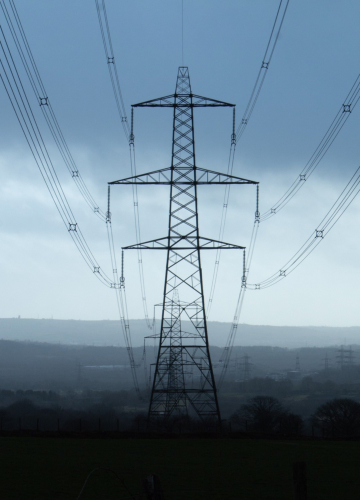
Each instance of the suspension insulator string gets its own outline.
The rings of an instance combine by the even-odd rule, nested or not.
[[[243,270],[242,281],[242,285],[241,285],[243,288],[246,287],[246,278],[246,251],[244,248],[243,253]]]
[[[111,218],[110,205],[110,185],[108,185],[108,201],[107,205],[106,220],[107,223],[111,222]]]
[[[233,107],[233,128],[231,138],[231,147],[232,145],[236,146],[236,131],[235,126],[236,122],[235,107]]]
[[[260,222],[260,218],[259,203],[259,184],[257,184],[256,189],[257,189],[256,198],[256,205],[255,218],[255,222]]]
[[[134,145],[134,113],[134,109],[132,106],[131,111],[131,130],[129,138],[129,145]]]
[[[124,251],[122,248],[121,261],[121,270],[120,283],[120,287],[125,287],[124,267]]]

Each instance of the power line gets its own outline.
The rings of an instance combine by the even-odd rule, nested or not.
[[[241,121],[236,131],[238,141],[240,139],[250,119],[259,96],[271,61],[276,47],[281,30],[289,4],[289,0],[284,1],[280,0],[278,9],[268,42],[256,80],[248,102]]]
[[[4,58],[0,58],[0,64],[3,71],[0,76],[16,116],[38,167],[57,209],[65,226],[85,261],[88,266],[104,284],[111,287],[111,281],[101,269],[84,238],[63,190],[41,133],[39,127],[13,59],[1,26],[0,31],[5,44],[0,38],[0,48]]]
[[[0,36],[0,49],[3,55],[0,59],[0,65],[2,69],[0,76],[9,99],[29,147],[52,199],[64,224],[86,264],[100,281],[107,286],[116,290],[117,294],[117,302],[124,336],[130,360],[135,389],[139,392],[131,342],[124,285],[120,286],[117,273],[113,238],[112,233],[110,211],[110,203],[106,217],[107,227],[110,244],[110,249],[113,267],[114,281],[107,277],[94,257],[81,231],[63,190],[34,114],[1,25],[0,30],[2,40]]]
[[[241,286],[237,301],[235,312],[225,347],[220,357],[219,362],[222,367],[218,382],[217,383],[218,389],[220,389],[223,383],[228,368],[232,350],[236,335],[242,309],[244,299],[246,291],[246,271],[249,267],[249,258],[252,252],[252,245],[256,244],[255,243],[256,237],[255,229],[257,232],[258,222],[255,222],[254,229],[250,246],[249,252],[247,259],[245,253],[245,249],[243,255],[243,273],[241,282]]]
[[[215,262],[209,296],[207,308],[207,319],[209,319],[210,312],[212,307],[217,281],[219,269],[221,254],[221,249],[216,250]],[[222,242],[224,235],[228,206],[230,194],[230,185],[226,185],[224,193],[223,205],[222,210],[219,232],[218,240]],[[233,169],[235,154],[236,141],[235,126],[235,108],[233,108],[233,129],[231,139],[231,144],[228,162],[227,174],[232,174]]]
[[[303,185],[313,172],[320,162],[334,141],[355,107],[360,97],[360,74],[356,79],[334,119],[315,151],[296,180],[288,190],[278,202],[260,218],[260,213],[257,211],[256,235],[259,226],[259,222],[266,220],[277,213],[280,209],[284,207]],[[237,130],[237,135],[241,137],[244,131],[253,110],[262,87],[269,64],[267,64],[267,55],[270,54],[269,61],[270,62],[278,39],[286,11],[288,6],[288,2],[283,6],[281,1],[279,7],[262,64],[250,98],[241,122]],[[238,318],[232,325],[224,351],[221,357],[223,363],[223,370],[220,379],[220,385],[225,376],[233,344],[235,339],[237,326],[240,313],[235,312],[234,318]],[[293,270],[312,252],[321,240],[315,238],[315,241],[311,241],[310,246],[303,246],[301,255],[295,257],[299,262]],[[274,284],[291,272],[283,269],[278,274],[274,275],[274,282],[263,284],[249,285],[248,287],[254,286],[258,289]],[[341,212],[343,206],[339,199],[338,211],[335,210],[334,217],[328,220],[334,221],[331,228],[337,221],[348,207],[348,206]],[[245,292],[242,288],[239,294],[237,311],[241,310]],[[214,272],[215,277],[218,271],[219,259],[217,259]],[[276,35],[274,38],[275,27],[278,22],[278,27]],[[285,8],[280,15],[281,7]],[[344,201],[346,204],[347,197]],[[253,253],[253,246],[251,256]]]
[[[240,123],[235,132],[235,109],[233,117],[233,127],[228,165],[228,173],[232,174],[237,142],[241,138],[245,130],[253,112],[265,80],[275,49],[278,40],[288,7],[289,1],[284,2],[280,0],[279,5],[259,71],[249,99]],[[242,284],[239,293],[232,323],[225,346],[219,361],[222,365],[222,369],[218,383],[218,388],[220,388],[225,378],[235,340],[246,290],[246,282],[250,269],[259,227],[260,220],[259,203],[259,186],[257,186],[257,200],[254,225],[250,242],[248,254],[244,267]],[[208,318],[213,303],[221,255],[221,250],[218,250],[215,260],[215,264],[213,273],[208,304]],[[224,235],[225,226],[230,194],[230,186],[226,186],[223,205],[219,234]]]
[[[181,33],[182,45],[182,66],[184,66],[184,0],[182,0],[181,9],[182,7],[182,29]]]
[[[235,107],[233,111],[233,128],[231,138],[230,152],[229,156],[227,173],[232,175],[234,163],[236,147],[237,143],[241,138],[250,119],[261,91],[268,69],[274,53],[289,4],[289,0],[284,1],[280,0],[276,15],[259,71],[240,123],[237,130],[235,126]],[[207,309],[207,319],[209,317],[214,297],[220,263],[221,253],[220,249],[216,254],[214,267]],[[225,189],[219,233],[219,241],[223,238],[226,222],[228,207],[230,196],[230,184]],[[256,221],[260,215],[257,209]]]
[[[329,127],[312,155],[299,175],[280,199],[268,210],[261,216],[261,221],[265,221],[279,212],[297,193],[315,170],[331,146],[357,104],[360,98],[360,74],[359,74],[343,102]]]
[[[9,0],[10,5],[14,21],[12,19],[9,11],[5,3],[0,0],[0,4],[10,32],[22,63],[38,103],[52,135],[67,168],[85,201],[96,215],[105,221],[105,215],[94,200],[81,175],[67,144],[50,101],[49,95],[46,90],[37,66],[23,27],[21,20],[15,5],[14,0]],[[10,53],[11,53],[6,40],[6,44]]]
[[[130,130],[120,84],[113,47],[106,9],[105,0],[101,0],[101,7],[98,0],[95,0],[99,24],[105,53],[107,66],[108,66],[109,74],[118,112],[126,138],[129,142]]]
[[[360,191],[360,168],[359,166],[337,199],[317,227],[317,228],[293,256],[279,271],[263,281],[256,284],[248,284],[247,280],[250,268],[259,225],[259,220],[255,221],[244,272],[240,292],[238,298],[235,314],[225,346],[219,361],[222,365],[222,369],[220,375],[218,383],[219,388],[222,386],[228,367],[237,331],[246,290],[260,290],[274,285],[283,279],[296,269],[315,249],[343,215]]]
[[[134,134],[134,121],[133,108],[131,114],[131,125],[129,126],[118,74],[117,69],[106,8],[105,0],[101,0],[101,6],[99,0],[95,0],[99,24],[108,68],[118,113],[127,139],[129,144],[130,160],[131,176],[137,176]],[[141,249],[137,249],[139,274],[142,304],[145,319],[148,329],[152,328],[148,313],[143,262]],[[137,190],[137,186],[132,186],[134,217],[136,239],[137,243],[141,243],[141,233],[139,205]]]
[[[152,330],[152,325],[149,318],[148,313],[145,282],[143,263],[142,252],[138,247],[137,252],[138,262],[142,303],[145,320],[148,328]],[[136,184],[132,186],[133,202],[136,239],[138,245],[142,240],[141,235],[140,219],[138,197],[137,186]],[[132,176],[137,176],[134,134],[134,111],[132,107],[131,114],[131,129],[129,145],[130,149],[130,163]]]
[[[339,196],[315,230],[299,249],[286,263],[279,271],[268,278],[256,284],[246,284],[248,289],[258,290],[272,286],[279,282],[295,270],[315,249],[339,220],[359,193],[360,189],[360,168],[359,166]]]
[[[108,209],[106,222],[110,254],[113,273],[114,283],[119,283],[120,287],[116,287],[116,296],[118,311],[125,343],[128,353],[133,381],[135,389],[140,398],[140,391],[133,352],[131,337],[125,288],[124,266],[123,257],[123,252],[122,252],[121,275],[119,279],[113,233],[111,221],[110,202],[110,186],[108,186]]]

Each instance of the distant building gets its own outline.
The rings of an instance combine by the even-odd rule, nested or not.
[[[266,379],[267,378],[277,381],[280,381],[285,379],[286,378],[284,373],[282,372],[273,372],[266,375]]]
[[[291,370],[287,372],[287,378],[291,380],[301,380],[302,376],[302,374],[300,370]]]

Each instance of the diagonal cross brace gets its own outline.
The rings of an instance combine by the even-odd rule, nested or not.
[[[196,173],[196,181],[186,174],[194,171],[193,168],[186,167],[184,168],[179,167],[173,168],[169,167],[169,168],[162,169],[130,177],[108,183],[109,185],[128,184],[128,185],[137,184],[141,185],[146,184],[154,185],[158,184],[163,185],[187,185],[230,184],[237,184],[241,185],[248,184],[259,184],[258,182],[243,178],[197,167],[195,167]],[[171,180],[171,176],[172,170],[174,174],[178,174],[178,177],[173,176],[173,180]]]
[[[206,107],[234,107],[237,105],[190,93],[182,94],[176,93],[170,95],[146,101],[132,105],[132,107],[164,107],[183,108]],[[189,97],[192,100],[189,103]]]
[[[133,249],[142,249],[165,250],[193,250],[236,249],[244,249],[247,247],[244,247],[203,237],[190,236],[188,237],[165,237],[125,247],[123,247],[124,250]],[[187,246],[183,243],[188,242]],[[169,239],[171,243],[169,244]]]

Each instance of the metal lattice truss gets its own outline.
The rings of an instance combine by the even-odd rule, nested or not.
[[[135,184],[140,185],[144,184],[163,185],[169,185],[173,184],[182,185],[192,185],[227,184],[257,184],[257,182],[209,170],[196,167],[196,179],[193,178],[193,168],[184,167],[172,168],[170,167],[139,175],[108,183],[112,185],[117,184]]]
[[[133,107],[162,107],[183,108],[206,107],[233,107],[236,105],[194,94],[188,92],[186,79],[185,77],[182,86],[177,86],[177,92],[167,96],[143,102],[133,105]]]
[[[123,248],[125,249],[142,249],[165,250],[169,249],[174,250],[184,250],[229,249],[244,249],[245,247],[202,237],[192,236],[172,236],[170,237],[165,237],[129,246]],[[180,254],[178,254],[178,259],[182,258]]]
[[[210,355],[205,311],[200,250],[213,249],[243,249],[244,247],[202,237],[199,234],[197,186],[201,184],[257,184],[256,182],[196,167],[195,156],[194,127],[193,108],[198,107],[232,106],[234,105],[192,94],[188,67],[179,67],[175,94],[137,104],[134,107],[174,107],[173,129],[172,160],[171,167],[113,182],[109,184],[162,184],[170,186],[170,206],[168,236],[139,244],[126,247],[128,249],[161,249],[167,251],[167,259],[158,354],[154,376],[149,411],[149,419],[156,417],[168,417],[177,412],[187,412],[191,407],[201,419],[212,417],[220,422],[220,414],[214,377]],[[190,321],[190,330],[186,332],[182,331],[181,322],[183,318]]]

